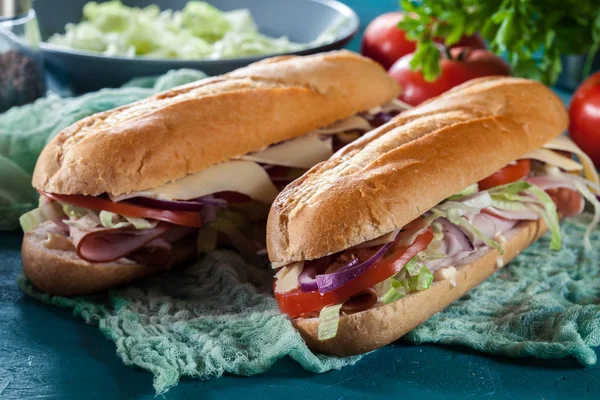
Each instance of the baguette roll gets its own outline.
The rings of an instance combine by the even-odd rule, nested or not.
[[[524,79],[507,77],[488,77],[470,81],[403,113],[334,154],[330,159],[315,166],[283,190],[272,205],[267,224],[267,250],[274,268],[284,266],[276,276],[275,295],[281,311],[292,317],[292,322],[311,349],[321,353],[346,356],[368,352],[395,341],[462,296],[520,253],[541,236],[549,227],[552,231],[551,248],[560,248],[559,215],[574,215],[583,211],[584,198],[595,201],[580,177],[567,176],[557,167],[541,161],[532,162],[526,155],[555,140],[569,124],[564,104],[551,90],[540,83]]]
[[[569,123],[567,113],[560,99],[543,84],[525,79],[505,77],[492,77],[473,80],[398,116],[393,120],[345,147],[326,162],[318,164],[282,191],[272,206],[268,220],[267,247],[271,262],[281,264],[323,257],[362,243],[404,226],[445,199],[499,170],[511,162],[562,133]]]

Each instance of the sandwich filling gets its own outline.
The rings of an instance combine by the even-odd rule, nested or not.
[[[41,192],[40,206],[21,217],[21,225],[25,233],[44,223],[54,224],[45,245],[48,249],[73,250],[83,260],[93,263],[113,262],[136,263],[144,265],[170,266],[175,260],[180,260],[176,253],[182,244],[197,247],[199,253],[210,251],[223,244],[236,248],[245,259],[254,264],[266,264],[264,223],[271,203],[281,189],[316,164],[329,158],[335,151],[369,131],[383,124],[408,107],[396,99],[383,105],[337,122],[331,126],[317,130],[306,135],[276,144],[213,166],[157,188],[116,196],[108,194],[100,196],[69,195]]]
[[[585,240],[588,245],[591,232],[600,221],[600,203],[596,196],[600,191],[598,175],[588,159],[567,137],[559,137],[541,149],[511,163],[489,177],[466,188],[461,192],[445,200],[409,224],[397,230],[339,252],[317,259],[284,264],[275,275],[274,291],[280,310],[293,318],[320,317],[319,340],[325,340],[336,335],[339,316],[354,313],[396,301],[412,293],[429,289],[435,280],[450,280],[452,285],[456,285],[455,277],[461,266],[471,263],[491,249],[498,250],[497,267],[503,267],[503,247],[521,222],[543,219],[551,234],[550,249],[558,250],[561,246],[559,216],[572,216],[583,212],[586,199],[594,208],[594,218],[587,230]],[[579,156],[581,164],[572,158],[572,152]],[[579,175],[585,171],[585,178]]]

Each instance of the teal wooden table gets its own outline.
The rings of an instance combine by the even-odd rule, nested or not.
[[[336,399],[378,398],[427,399],[439,398],[448,399],[600,399],[600,367],[583,368],[572,359],[555,360],[513,359],[476,353],[468,349],[425,345],[417,346],[399,342],[367,356],[355,366],[319,375],[308,373],[290,360],[282,360],[266,374],[249,378],[229,376],[205,381],[186,379],[166,394],[164,398],[267,399],[325,398]],[[0,399],[153,399],[152,376],[149,372],[127,367],[117,358],[113,344],[102,336],[98,330],[72,317],[69,312],[41,304],[22,294],[15,283],[21,264],[20,253],[21,233],[0,233]],[[345,2],[358,11],[364,24],[379,14],[396,8],[396,1],[351,0]],[[350,47],[356,49],[358,43],[355,39]]]

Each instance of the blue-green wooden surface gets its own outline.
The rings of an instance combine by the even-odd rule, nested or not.
[[[555,360],[517,359],[479,354],[464,348],[453,348],[429,345],[416,346],[399,342],[368,355],[355,366],[319,375],[306,372],[290,360],[282,360],[266,374],[249,378],[229,376],[205,381],[186,379],[166,394],[164,398],[225,399],[244,398],[271,399],[320,398],[343,399],[391,397],[405,399],[538,399],[600,399],[600,367],[582,368],[572,359]],[[116,357],[114,345],[102,336],[98,330],[72,317],[69,312],[41,304],[23,295],[16,286],[15,280],[19,272],[21,234],[16,233],[0,233],[0,399],[153,399],[152,375],[145,371],[127,367]],[[359,13],[363,26],[380,13],[397,8],[395,0],[347,0],[348,4]],[[357,49],[359,40],[354,40],[350,48]],[[566,101],[567,93],[560,93]]]

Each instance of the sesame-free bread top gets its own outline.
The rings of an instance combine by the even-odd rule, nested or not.
[[[45,148],[39,157],[33,177],[33,186],[39,190],[59,194],[99,195],[105,193],[116,195],[154,188],[202,170],[214,164],[258,150],[275,143],[296,137],[391,100],[399,94],[399,87],[377,63],[346,50],[302,57],[288,56],[271,58],[221,76],[205,79],[164,92],[141,101],[87,117],[60,132]]]

